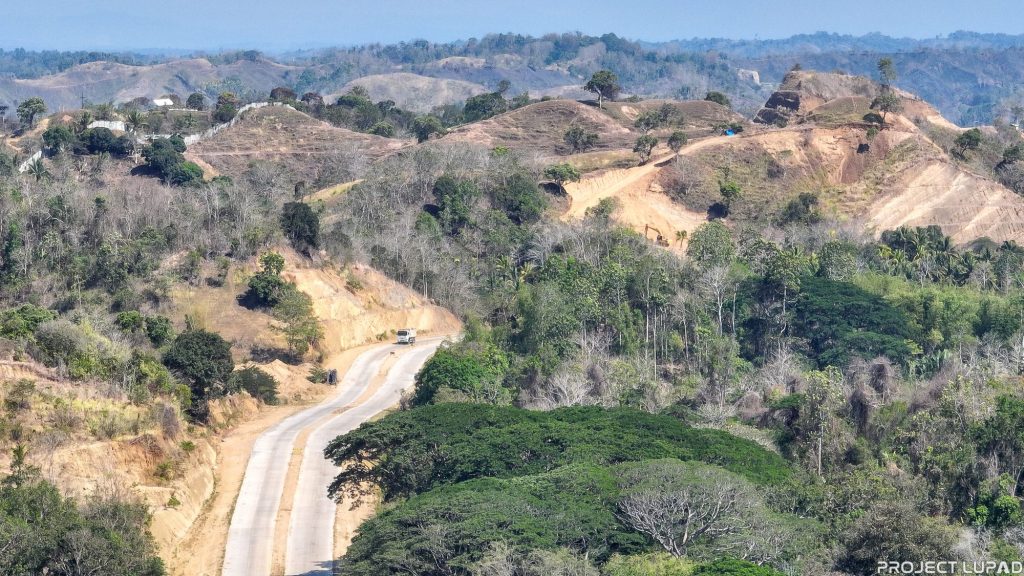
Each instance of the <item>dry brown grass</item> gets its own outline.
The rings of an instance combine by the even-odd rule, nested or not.
[[[445,139],[469,141],[489,147],[505,146],[513,149],[537,153],[548,156],[567,154],[569,150],[564,141],[564,134],[572,125],[578,125],[589,131],[597,133],[600,139],[593,150],[602,151],[631,148],[636,135],[633,130],[609,114],[593,106],[570,100],[550,100],[529,105],[489,119],[457,128],[447,135]]]
[[[313,183],[325,178],[324,185],[339,183],[321,175],[329,172],[339,162],[361,162],[375,160],[411,145],[412,141],[386,138],[336,127],[286,107],[267,107],[248,112],[237,124],[190,148],[189,154],[203,160],[220,173],[236,177],[244,173],[251,163],[259,161],[278,164],[297,179]]]
[[[257,95],[266,95],[273,87],[290,83],[287,77],[301,73],[301,68],[264,61],[253,62],[243,60],[230,64],[214,65],[204,59],[186,59],[148,66],[133,66],[108,62],[95,62],[79,65],[63,72],[34,79],[0,78],[0,99],[8,101],[23,100],[32,96],[42,96],[51,109],[79,107],[82,96],[93,102],[125,102],[137,97],[152,98],[162,94],[173,93],[185,97],[199,86],[219,84],[231,78]]]
[[[472,96],[490,91],[483,86],[469,81],[429,77],[405,72],[364,76],[350,82],[335,94],[325,96],[325,100],[331,102],[355,86],[360,86],[366,89],[373,101],[392,100],[401,108],[424,114],[438,106],[464,101]]]

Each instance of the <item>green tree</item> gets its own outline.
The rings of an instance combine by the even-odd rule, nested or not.
[[[716,91],[710,91],[705,95],[705,100],[718,104],[727,108],[731,108],[731,102],[727,96],[724,93]]]
[[[145,316],[145,327],[146,335],[154,346],[159,347],[163,345],[171,336],[172,330],[171,321],[166,317],[158,315],[156,316]]]
[[[185,162],[184,156],[176,148],[173,142],[168,139],[156,139],[148,146],[143,149],[142,154],[151,170],[165,180],[169,179],[173,169],[177,166]]]
[[[368,131],[371,134],[388,138],[394,137],[395,133],[395,127],[390,123],[385,121],[381,121],[374,124]]]
[[[887,57],[883,57],[878,61],[877,65],[880,81],[883,86],[890,86],[897,79],[897,75],[894,64],[891,58]]]
[[[514,222],[518,224],[528,224],[538,221],[547,207],[547,201],[533,177],[521,171],[517,171],[506,178],[503,184],[492,191],[492,200],[497,208],[503,211]]]
[[[464,120],[467,122],[474,122],[488,118],[504,112],[508,110],[508,103],[503,96],[501,91],[473,96],[467,99],[463,110]]]
[[[665,552],[658,552],[635,555],[613,555],[602,568],[603,572],[606,576],[692,576],[695,564],[689,560],[675,557]]]
[[[36,97],[30,97],[18,105],[16,112],[22,123],[26,124],[30,127],[34,126],[36,118],[47,111],[45,103],[42,98]]]
[[[228,122],[234,118],[237,114],[240,101],[234,93],[228,92],[223,92],[218,97],[213,115],[214,120],[223,123]]]
[[[940,519],[922,515],[911,502],[881,502],[874,505],[849,528],[839,539],[842,545],[836,564],[837,569],[853,574],[875,574],[880,560],[917,563],[947,557],[957,540],[957,532]]]
[[[432,115],[428,115],[415,118],[413,122],[412,131],[416,136],[418,143],[426,142],[432,135],[442,135],[446,132],[440,119]]]
[[[448,175],[443,175],[435,183],[432,191],[438,207],[438,219],[443,230],[450,235],[457,235],[472,222],[472,206],[480,194],[472,180],[458,179]]]
[[[722,198],[722,203],[725,209],[725,214],[728,215],[731,211],[734,202],[742,196],[742,190],[738,183],[729,179],[727,179],[719,182],[719,191]]]
[[[279,302],[286,287],[286,283],[280,276],[284,268],[285,260],[281,255],[273,252],[267,252],[260,257],[261,269],[249,279],[247,292],[239,299],[248,307],[273,307]]]
[[[637,138],[632,151],[638,155],[641,164],[645,164],[650,158],[654,148],[658,143],[658,139],[652,136],[646,134]]]
[[[584,90],[597,94],[599,104],[599,108],[603,108],[603,102],[605,99],[614,100],[618,95],[621,89],[618,81],[618,77],[612,72],[608,70],[600,70],[592,75],[592,76],[584,86]]]
[[[301,252],[307,252],[320,246],[320,226],[319,217],[308,204],[301,202],[288,202],[283,205],[280,222],[283,232],[295,249]]]
[[[163,361],[166,366],[177,373],[188,382],[192,395],[192,404],[189,408],[189,413],[199,421],[206,421],[208,414],[208,400],[223,395],[229,377],[234,367],[230,349],[231,345],[218,334],[202,330],[189,330],[178,336],[164,355]]]
[[[1024,398],[1004,394],[997,399],[994,413],[972,427],[971,434],[978,448],[979,452],[991,458],[997,465],[997,472],[1006,474],[1013,479],[1010,483],[1010,495],[1015,497],[1019,495],[1018,487],[1024,477]]]
[[[688,143],[688,138],[685,132],[678,130],[671,134],[667,142],[669,147],[673,152],[677,153]]]
[[[634,122],[634,126],[645,134],[662,126],[664,121],[660,112],[655,110],[650,110],[642,113],[638,116]]]
[[[260,400],[269,405],[275,405],[279,402],[277,396],[278,388],[278,383],[274,377],[258,367],[254,366],[249,366],[233,372],[229,379],[229,388],[244,390],[252,397]]]
[[[310,296],[300,291],[292,284],[287,284],[281,294],[273,309],[273,315],[284,324],[279,329],[284,335],[291,354],[297,358],[303,357],[311,346],[315,345],[323,336],[323,331],[318,319],[315,314]]]
[[[692,572],[692,576],[784,576],[784,573],[767,566],[758,565],[748,561],[733,559],[722,559],[697,566]]]
[[[884,125],[887,114],[892,113],[897,113],[901,112],[903,108],[902,101],[899,96],[890,90],[884,90],[883,93],[876,97],[871,104],[871,109],[880,111],[882,124]]]
[[[203,169],[193,162],[184,161],[172,166],[166,176],[166,180],[169,184],[177,186],[187,186],[203,182]]]
[[[498,348],[490,344],[472,343],[458,346],[442,346],[425,364],[415,378],[415,390],[412,401],[413,405],[424,405],[432,403],[439,397],[446,401],[458,400],[497,404],[508,404],[512,400],[508,390],[502,387],[501,382],[509,367],[508,359]]]
[[[599,137],[597,133],[587,131],[584,127],[578,124],[573,124],[564,134],[563,139],[570,148],[571,153],[579,153],[584,152],[592,148],[597,144]]]
[[[734,257],[736,248],[730,231],[724,224],[715,221],[702,224],[693,232],[687,247],[687,256],[703,269],[728,265]]]
[[[818,209],[819,201],[818,195],[812,192],[802,192],[796,198],[792,198],[785,206],[782,210],[779,216],[779,223],[782,225],[797,223],[804,224],[813,224],[821,221],[821,215]]]
[[[0,557],[0,573],[13,576],[48,574],[56,576],[74,576],[86,574],[115,574],[127,576],[162,576],[166,573],[147,528],[149,516],[146,506],[140,502],[122,501],[112,497],[93,496],[80,506],[72,498],[65,498],[56,487],[41,478],[38,469],[25,465],[25,450],[19,446],[15,450],[11,474],[0,481],[0,537],[4,544]]]
[[[546,167],[544,171],[544,176],[553,181],[558,185],[560,190],[564,192],[564,185],[568,182],[579,182],[581,178],[581,174],[572,164],[566,163],[562,163]]]
[[[42,136],[45,146],[52,151],[56,152],[67,151],[72,151],[78,143],[78,139],[74,132],[68,127],[62,124],[58,124],[50,127],[44,132]]]
[[[717,430],[692,428],[674,417],[625,408],[607,409],[591,406],[538,411],[489,404],[441,403],[398,412],[333,439],[325,452],[334,462],[347,464],[330,487],[334,496],[380,490],[384,500],[389,502],[474,478],[527,476],[578,462],[632,462],[662,458],[674,458],[714,463],[759,485],[777,485],[789,478],[790,470],[784,458],[754,443]],[[455,462],[452,454],[464,455]]]
[[[190,94],[186,101],[186,107],[191,110],[202,111],[206,110],[206,97],[203,93],[195,92]]]
[[[961,157],[965,156],[967,150],[975,150],[979,148],[982,142],[982,132],[977,128],[972,128],[963,132],[955,138],[954,143],[957,155]]]

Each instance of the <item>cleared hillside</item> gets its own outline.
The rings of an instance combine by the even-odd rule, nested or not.
[[[241,121],[190,148],[186,156],[197,158],[215,169],[218,173],[236,177],[243,175],[253,162],[272,163],[293,178],[321,187],[346,181],[366,163],[401,149],[412,142],[365,134],[337,127],[286,107],[267,107],[247,112]]]
[[[411,73],[403,73],[382,74],[365,76],[349,82],[339,92],[326,98],[329,101],[357,86],[365,88],[373,101],[391,100],[401,108],[419,113],[426,113],[438,106],[462,102],[472,96],[488,92],[487,88],[479,84],[462,80],[429,77]]]
[[[564,141],[564,133],[574,125],[599,135],[595,150],[612,150],[631,146],[635,137],[632,131],[611,115],[593,106],[570,100],[551,100],[533,104],[478,122],[454,129],[444,138],[452,140],[464,140],[490,147],[502,146],[549,155],[566,154],[570,151]]]
[[[184,97],[192,92],[223,85],[228,82],[251,94],[265,94],[275,86],[291,83],[291,78],[301,73],[303,69],[266,60],[242,60],[229,64],[214,65],[205,59],[197,58],[143,66],[136,66],[101,61],[79,65],[60,73],[33,79],[0,78],[0,101],[10,102],[36,96],[42,97],[51,110],[80,107],[83,97],[90,102],[125,102],[137,97],[153,98],[163,94],[173,93]]]
[[[565,217],[580,217],[603,198],[616,198],[620,205],[612,217],[642,233],[648,225],[658,227],[675,245],[675,232],[691,230],[721,208],[720,184],[733,181],[743,191],[729,213],[729,221],[756,224],[775,221],[785,205],[801,193],[817,194],[822,212],[843,219],[861,219],[876,233],[903,225],[920,226],[936,224],[959,243],[986,236],[994,240],[1024,240],[1024,200],[986,175],[981,157],[954,158],[947,151],[953,136],[961,130],[941,116],[933,106],[902,91],[903,114],[889,114],[884,130],[869,134],[870,98],[877,88],[870,80],[839,74],[793,72],[768,104],[786,103],[790,114],[786,128],[764,127],[748,130],[735,137],[715,137],[693,140],[677,157],[669,155],[635,168],[614,166],[587,174],[580,183],[566,186],[572,202]],[[635,104],[616,103],[608,106],[622,125],[654,102]],[[728,116],[704,115],[703,122],[710,125]],[[939,133],[945,138],[941,143],[932,139]],[[698,117],[691,111],[682,117]]]

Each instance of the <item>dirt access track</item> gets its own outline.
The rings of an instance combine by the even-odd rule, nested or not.
[[[620,204],[612,215],[614,220],[644,235],[648,226],[660,231],[670,243],[671,249],[681,252],[685,250],[686,242],[676,241],[676,232],[687,231],[687,236],[708,219],[706,215],[690,210],[675,202],[661,190],[656,182],[660,169],[680,155],[688,155],[710,146],[718,145],[734,137],[716,136],[696,141],[680,150],[678,154],[670,152],[664,153],[645,164],[629,168],[600,171],[587,176],[577,183],[566,183],[565,189],[570,201],[569,207],[562,216],[563,220],[583,219],[588,209],[595,207],[605,198],[616,198]]]

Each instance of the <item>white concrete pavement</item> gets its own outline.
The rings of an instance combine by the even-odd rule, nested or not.
[[[305,444],[289,534],[294,531],[296,512],[326,528],[310,546],[300,546],[310,528],[302,529],[303,536],[289,539],[285,565],[326,566],[322,572],[300,571],[299,574],[330,574],[332,561],[334,505],[326,496],[327,487],[334,474],[333,465],[323,458],[323,449],[334,436],[354,428],[374,415],[396,404],[402,388],[410,386],[416,373],[443,340],[431,339],[410,347],[391,344],[374,348],[360,355],[343,378],[337,393],[324,402],[288,417],[262,434],[254,444],[231,519],[221,576],[267,576],[271,574],[276,522],[295,441],[302,431],[317,426]],[[359,405],[350,406],[369,389],[385,361],[394,353],[401,353],[399,359],[389,371],[382,386],[374,395]],[[326,510],[299,512],[311,503]],[[327,479],[317,486],[325,475]]]
[[[285,576],[331,576],[333,572],[334,529],[337,504],[327,496],[327,488],[338,472],[338,468],[324,457],[324,451],[331,440],[354,429],[374,416],[398,404],[402,391],[413,386],[415,374],[438,347],[442,340],[421,340],[402,356],[389,371],[384,382],[375,394],[364,402],[324,423],[310,435],[304,453],[291,513],[286,552]]]

